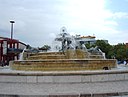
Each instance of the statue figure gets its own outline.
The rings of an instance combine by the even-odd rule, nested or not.
[[[92,53],[93,54],[100,54],[101,56],[102,53],[98,46],[94,47],[96,48],[93,47],[89,49],[88,48],[88,52]]]

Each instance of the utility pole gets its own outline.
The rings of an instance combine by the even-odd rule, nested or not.
[[[13,39],[13,24],[16,22],[12,20],[10,21],[11,25],[11,39]]]

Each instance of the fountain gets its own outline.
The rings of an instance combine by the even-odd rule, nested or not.
[[[19,61],[20,61],[24,60],[23,55],[26,49],[25,47],[21,53],[20,52]]]
[[[62,31],[55,39],[55,41],[60,41],[62,45],[62,46],[58,52],[46,52],[42,53],[30,54],[29,57],[24,60],[22,60],[14,61],[10,62],[10,67],[15,70],[19,70],[36,71],[71,71],[78,70],[76,71],[85,70],[91,70],[108,69],[115,68],[116,66],[116,60],[114,59],[105,59],[103,52],[97,47],[89,49],[88,50],[82,42],[76,42],[74,38],[69,34],[67,33],[65,29],[62,29]]]
[[[71,36],[63,29],[61,34],[57,35],[59,36],[55,38],[56,41],[61,43],[60,46],[54,47],[58,50],[51,51],[53,52],[33,53],[27,53],[26,49],[23,54],[29,56],[23,59],[25,60],[10,61],[10,66],[11,70],[7,71],[1,70],[0,73],[0,97],[34,97],[111,97],[118,96],[123,97],[127,95],[128,93],[128,86],[127,88],[128,80],[128,72],[127,68],[124,70],[115,69],[116,67],[116,60],[114,59],[106,59],[104,54],[98,47],[87,49],[83,42],[79,42],[74,40],[72,36]],[[110,70],[102,70],[104,69],[112,69]]]

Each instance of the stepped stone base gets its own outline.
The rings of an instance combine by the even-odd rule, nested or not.
[[[16,61],[10,62],[10,65],[12,69],[17,70],[22,70],[39,71],[65,71],[86,70],[92,70],[107,69],[116,68],[116,60],[114,59],[103,59],[103,56],[101,55],[93,55],[89,54],[89,52],[81,50],[82,49],[78,49],[74,50],[70,49],[63,52],[51,52],[45,53],[31,54],[27,59],[27,60],[20,61]]]
[[[62,59],[64,60],[60,59],[62,60],[37,60],[33,61],[35,60],[31,61],[33,60],[25,61],[14,61],[11,63],[10,64],[11,68],[15,70],[25,70],[40,71],[70,71],[74,70],[72,71],[77,70],[95,70],[104,69],[106,66],[109,70],[111,68],[115,68],[116,66],[116,60],[110,59],[105,60],[91,59],[90,60],[88,59],[84,60],[86,59],[77,60],[79,59]]]
[[[54,60],[59,59],[66,59],[66,56],[64,55],[34,55],[36,56],[32,56],[27,59],[30,60],[41,60],[44,59],[42,60],[47,59],[56,59]]]

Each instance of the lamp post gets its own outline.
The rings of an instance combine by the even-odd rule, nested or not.
[[[11,25],[11,39],[13,39],[13,24],[16,22],[12,20],[10,21]]]

